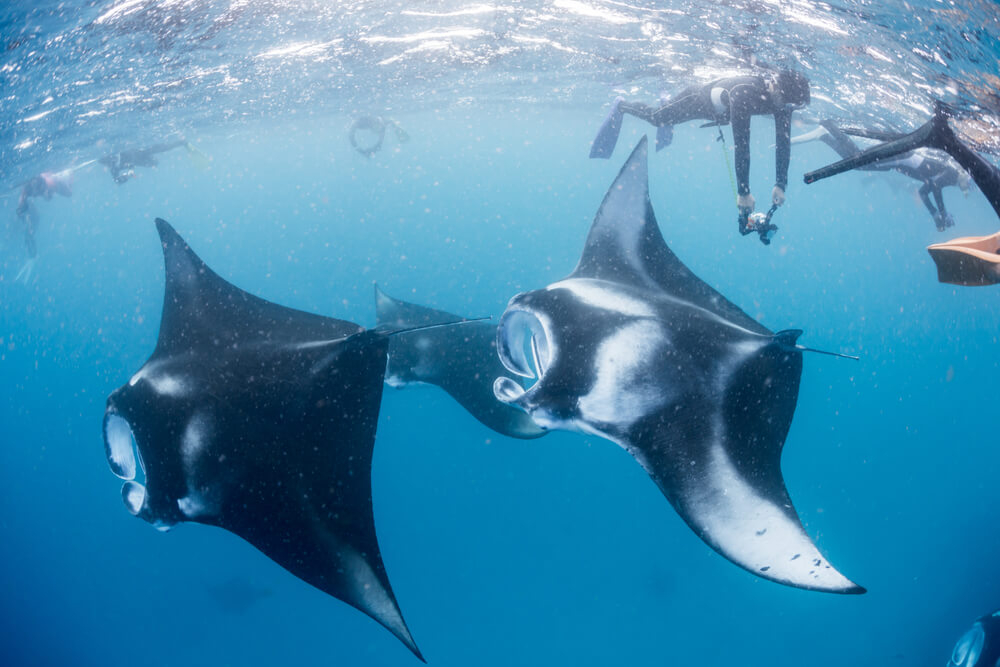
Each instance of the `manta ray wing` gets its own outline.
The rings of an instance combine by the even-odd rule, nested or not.
[[[689,394],[664,410],[650,415],[634,428],[625,443],[688,525],[708,544],[731,561],[764,578],[799,588],[842,593],[864,593],[864,589],[850,582],[826,560],[806,534],[793,507],[780,470],[781,453],[796,405],[802,365],[801,352],[782,342],[773,342],[737,361],[725,379],[720,395]]]
[[[507,374],[496,353],[496,325],[489,322],[466,322],[462,326],[428,329],[395,335],[390,343],[386,382],[395,386],[404,386],[411,383],[427,383],[439,386],[481,423],[504,435],[525,439],[536,438],[546,434],[524,412],[497,400],[491,388],[495,378]],[[375,285],[377,326],[398,329],[416,328],[431,325],[457,322],[463,320],[461,316],[392,298]]]
[[[156,220],[163,244],[167,276],[162,326],[156,350],[139,372],[109,397],[105,421],[105,443],[112,470],[125,479],[123,498],[130,512],[162,528],[185,520],[221,527],[240,536],[296,576],[373,617],[420,657],[391,590],[376,538],[372,504],[371,465],[389,338],[351,323],[292,310],[254,297],[227,283],[208,268],[165,221]],[[133,441],[146,483],[134,481]]]
[[[498,377],[493,389],[498,399],[525,409],[541,427],[602,435],[631,452],[694,531],[722,555],[759,576],[793,586],[840,593],[863,592],[826,562],[804,531],[789,498],[780,470],[780,457],[796,405],[802,366],[797,329],[773,334],[696,277],[672,253],[661,236],[648,197],[645,142],[641,141],[612,185],[593,223],[581,260],[571,276],[545,288],[513,297],[498,324],[498,351],[505,368],[524,377],[539,377],[527,390],[506,377]]]
[[[764,334],[771,333],[689,270],[668,247],[662,236],[649,198],[648,179],[647,141],[644,136],[628,158],[602,202],[591,228],[579,263],[569,278],[591,278],[649,288],[656,287],[677,298],[698,305],[750,331]]]
[[[243,291],[221,278],[200,259],[166,221],[156,218],[156,224],[163,248],[166,272],[164,307],[156,353],[169,354],[176,350],[213,346],[224,347],[246,340],[254,340],[260,342],[290,340],[323,340],[340,338],[363,331],[362,327],[350,322],[325,317],[277,305]]]

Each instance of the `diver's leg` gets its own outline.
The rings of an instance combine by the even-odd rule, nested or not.
[[[938,230],[943,231],[948,228],[954,226],[954,220],[946,210],[944,202],[941,188],[932,185],[931,187],[938,210],[938,214],[935,218]]]
[[[943,106],[938,104],[933,118],[915,131],[898,139],[870,148],[855,156],[813,171],[804,175],[804,181],[808,184],[853,169],[891,158],[919,147],[935,148],[949,153],[972,177],[984,194],[998,216],[1000,216],[1000,172],[987,161],[963,144],[956,136],[948,124],[947,114]]]

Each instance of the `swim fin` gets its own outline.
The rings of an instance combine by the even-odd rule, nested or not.
[[[603,122],[592,144],[589,157],[592,158],[609,159],[612,155],[620,133],[623,117],[623,113],[620,108],[625,98],[617,97],[613,103],[611,110]]]
[[[882,144],[870,148],[856,155],[811,172],[804,174],[804,182],[809,184],[828,177],[880,161],[923,147],[939,149],[950,153],[959,143],[948,123],[944,105],[938,104],[935,109],[935,114],[928,122],[913,132]]]
[[[819,126],[815,128],[815,129],[805,133],[791,137],[790,143],[793,144],[806,143],[823,139],[829,135],[828,131],[825,127]]]
[[[990,236],[957,238],[947,242],[929,245],[927,249],[938,268],[938,282],[966,286],[981,286],[1000,284],[1000,231]]]
[[[1000,171],[959,140],[947,121],[952,112],[942,103],[937,101],[933,117],[917,130],[892,141],[875,146],[857,155],[805,174],[803,178],[805,183],[809,184],[834,175],[879,161],[888,159],[920,147],[932,148],[946,152],[967,171],[988,200],[996,213],[1000,217]]]
[[[673,135],[673,125],[657,126],[655,150],[659,151],[668,146],[672,143]]]
[[[885,142],[896,140],[905,136],[906,133],[875,130],[861,127],[848,126],[840,128],[843,133],[851,136],[855,136]]]
[[[200,170],[204,171],[208,169],[210,165],[210,158],[188,141],[184,145],[187,151],[190,160],[194,166]]]

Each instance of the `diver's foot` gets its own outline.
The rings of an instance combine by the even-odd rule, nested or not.
[[[620,108],[625,99],[619,96],[615,100],[610,111],[601,126],[592,144],[590,152],[590,158],[609,159],[613,153],[620,133],[623,117],[623,113]]]
[[[37,260],[36,258],[30,258],[24,264],[15,277],[15,282],[19,282],[25,285],[29,285],[32,281],[33,277],[35,277],[35,272],[34,272]]]
[[[943,232],[947,229],[954,226],[954,221],[950,214],[946,213],[939,213],[934,216],[935,223],[938,231]]]

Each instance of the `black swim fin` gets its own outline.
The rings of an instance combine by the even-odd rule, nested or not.
[[[996,213],[1000,217],[1000,170],[969,148],[956,135],[948,123],[952,112],[945,104],[937,101],[933,117],[916,131],[892,141],[873,147],[857,155],[805,174],[803,178],[807,184],[850,170],[854,169],[922,147],[937,149],[948,153],[969,173]]]
[[[612,155],[620,133],[624,114],[620,108],[625,99],[621,97],[617,97],[614,102],[610,111],[601,126],[592,144],[589,156],[590,158],[609,159]]]
[[[930,121],[914,132],[895,140],[872,147],[852,157],[847,158],[819,169],[804,174],[804,183],[809,184],[851,170],[894,157],[921,147],[929,146],[930,135],[933,130],[933,121]]]
[[[839,127],[841,132],[847,135],[871,139],[883,142],[887,142],[896,140],[905,137],[905,133],[888,131],[877,130],[861,127],[849,126]]]
[[[913,132],[882,144],[870,148],[860,153],[804,175],[804,182],[808,184],[854,169],[894,157],[921,147],[933,148],[949,152],[959,142],[948,124],[947,115],[944,105],[939,103],[936,107],[934,116],[925,124]]]

